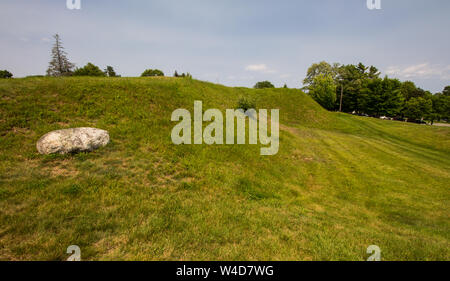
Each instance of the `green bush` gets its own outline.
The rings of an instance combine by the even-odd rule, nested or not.
[[[88,63],[87,65],[82,68],[78,68],[74,71],[73,76],[96,76],[103,77],[107,75],[97,66],[91,63]]]
[[[254,87],[256,89],[270,88],[274,88],[274,86],[271,82],[267,81],[260,81],[262,82],[257,82]]]
[[[246,111],[249,109],[256,109],[256,105],[254,100],[249,98],[243,97],[242,97],[238,100],[237,109],[241,109],[245,111]]]
[[[158,76],[164,76],[164,74],[161,70],[155,69],[146,69],[141,75],[141,77]]]
[[[12,73],[8,72],[10,71],[4,70],[0,70],[0,78],[11,78],[13,76]]]

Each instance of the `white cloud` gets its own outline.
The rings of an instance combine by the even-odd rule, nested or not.
[[[247,65],[245,68],[246,71],[250,71],[264,73],[273,73],[277,71],[268,68],[266,64],[250,64],[252,65]]]
[[[433,78],[446,79],[450,79],[450,65],[444,66],[446,65],[436,64],[423,63],[419,64],[407,66],[391,66],[386,69],[386,74],[393,75],[398,77],[407,79],[416,78]]]

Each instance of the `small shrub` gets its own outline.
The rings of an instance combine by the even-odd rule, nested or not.
[[[241,109],[245,111],[244,112],[248,110],[249,109],[256,109],[256,105],[254,100],[246,97],[242,97],[238,100],[237,109]]]

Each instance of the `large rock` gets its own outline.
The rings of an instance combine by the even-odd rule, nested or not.
[[[108,144],[110,139],[108,132],[104,130],[86,127],[74,128],[52,131],[46,134],[39,139],[36,145],[38,151],[42,154],[48,154],[57,153],[62,154],[78,152],[91,151]]]

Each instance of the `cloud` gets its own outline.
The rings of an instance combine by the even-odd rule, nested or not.
[[[450,79],[450,65],[445,66],[440,64],[434,64],[434,65],[427,63],[418,64],[414,65],[399,67],[401,66],[391,66],[386,69],[386,74],[393,75],[398,77],[407,79],[416,78],[433,78],[446,79]]]
[[[273,73],[277,71],[270,69],[265,65],[267,64],[250,64],[252,65],[247,65],[245,68],[246,71],[250,71],[264,73]]]

